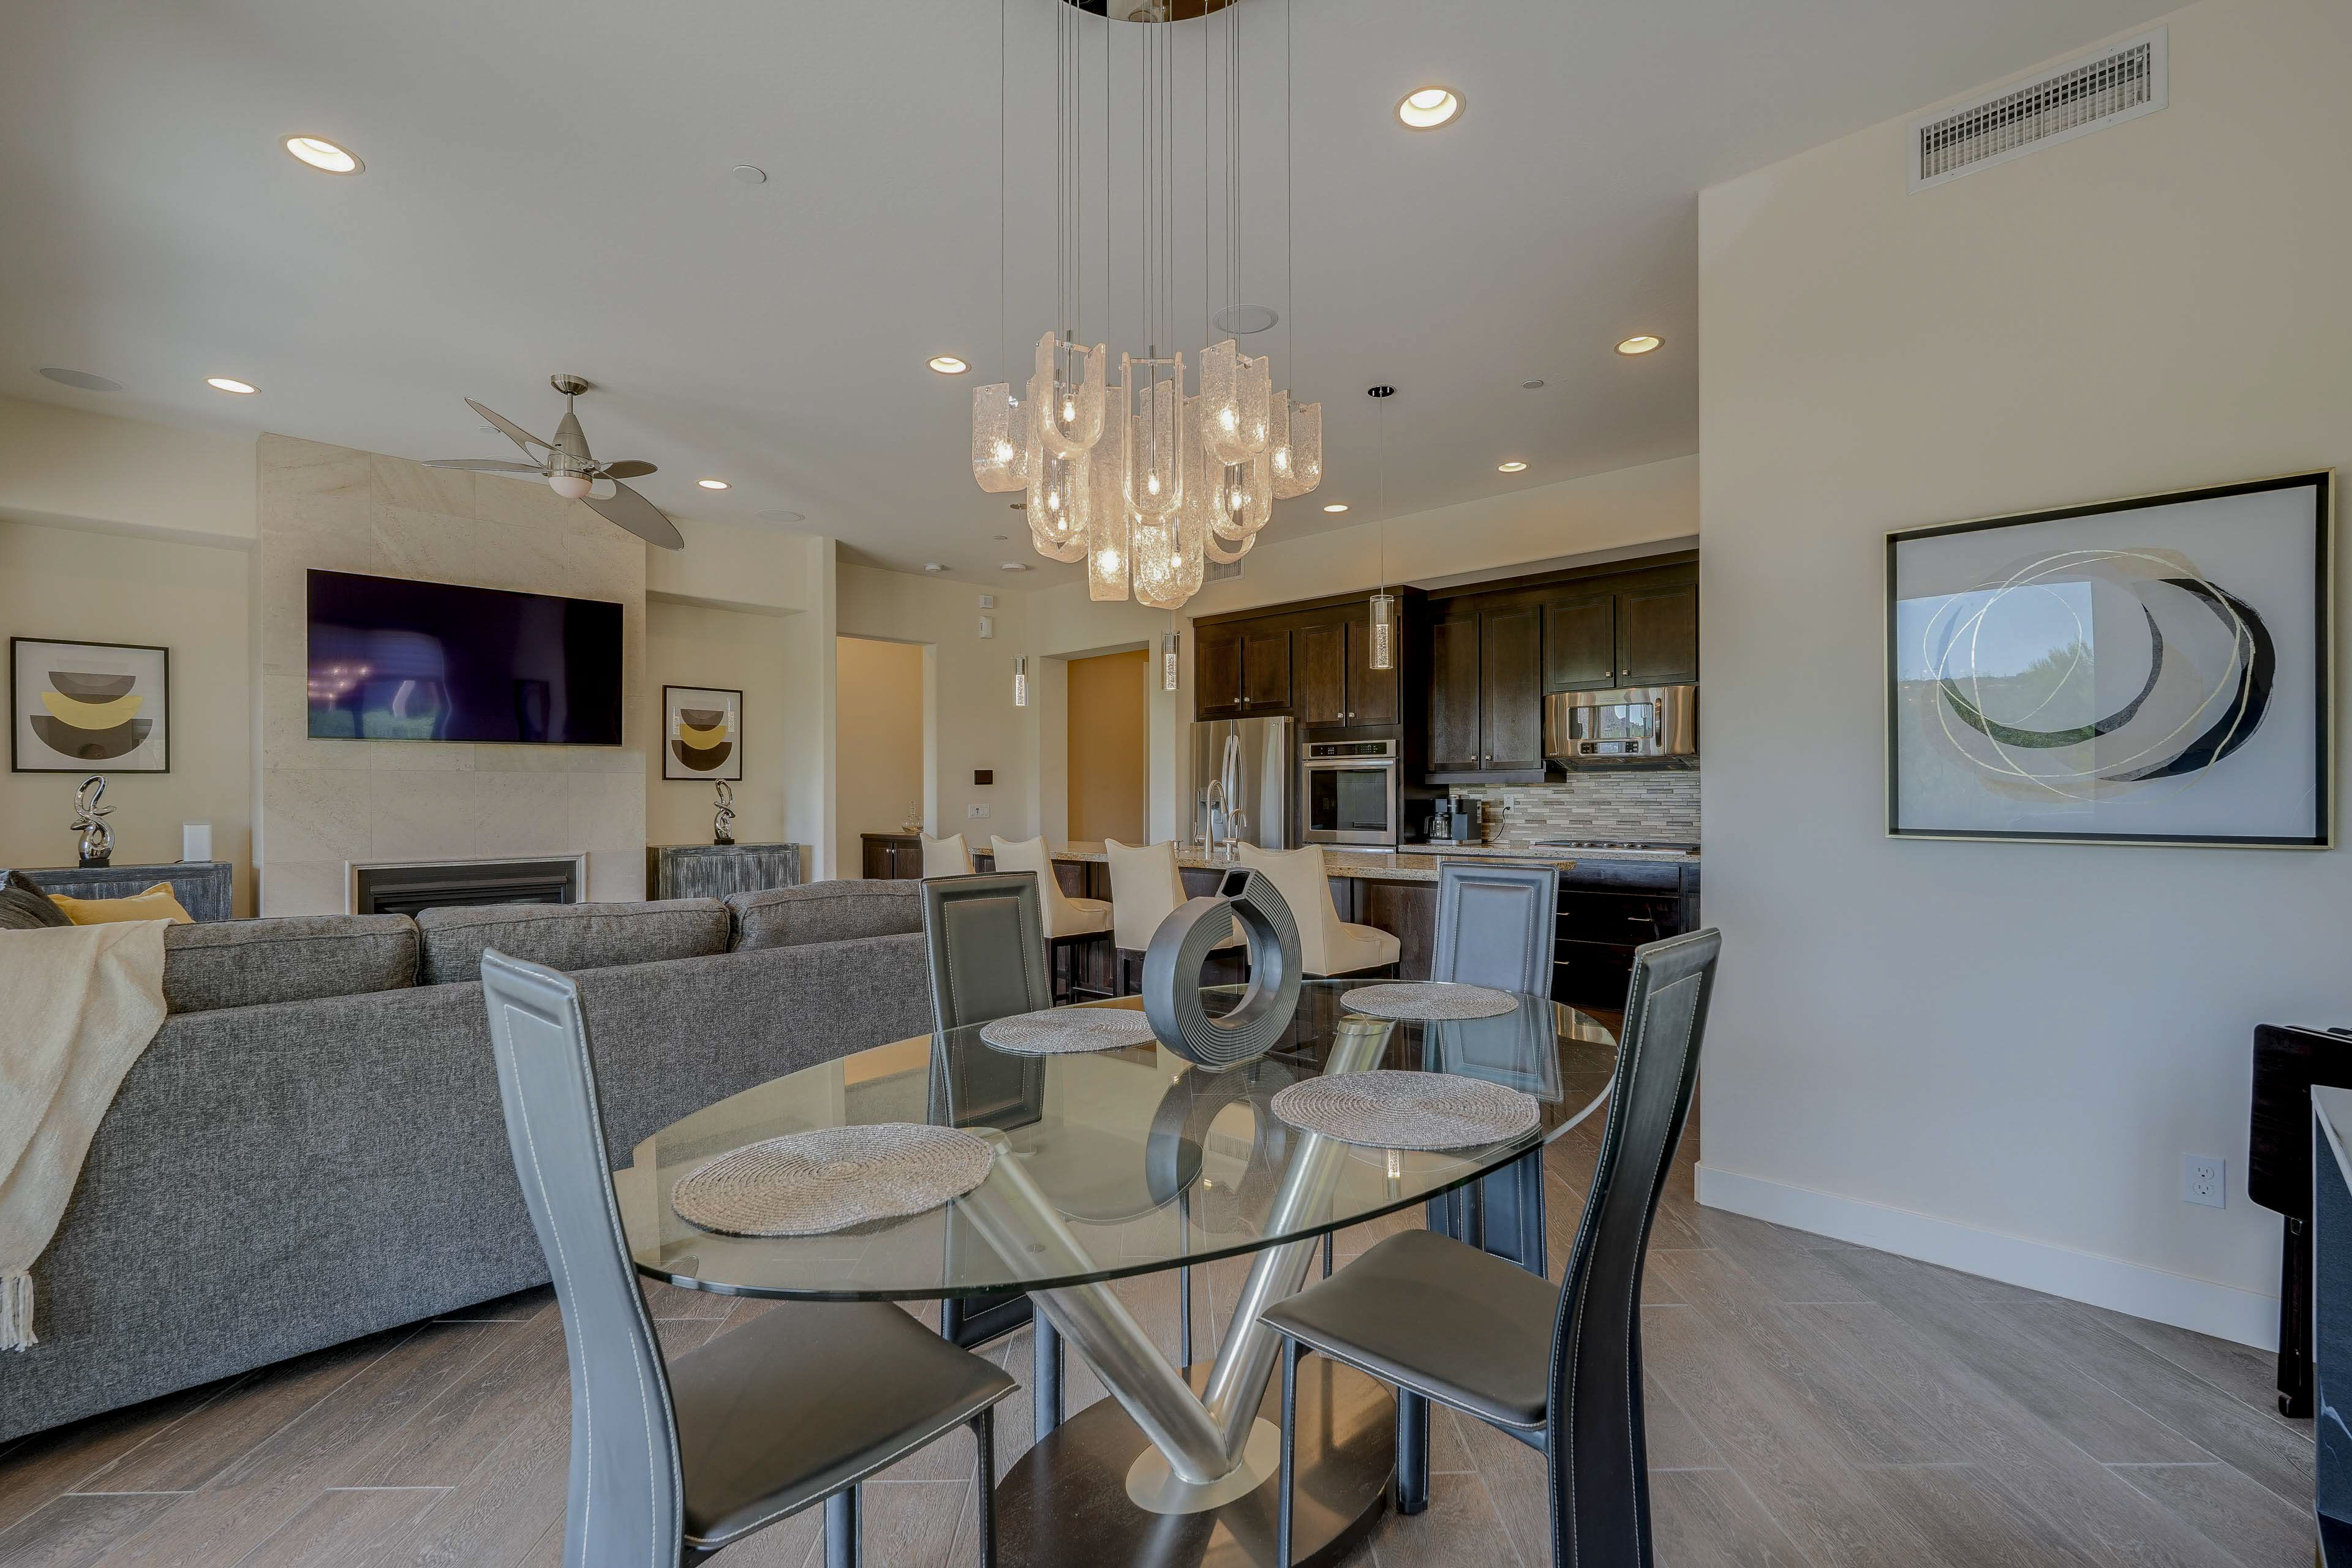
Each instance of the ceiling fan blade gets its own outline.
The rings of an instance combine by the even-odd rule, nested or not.
[[[555,450],[551,444],[531,436],[518,426],[475,400],[467,397],[467,405],[504,434],[528,455],[532,445],[550,451]]]
[[[450,459],[425,460],[424,466],[442,468],[485,472],[516,473],[544,477],[545,470],[541,465],[495,459]]]
[[[682,549],[685,542],[669,519],[638,492],[625,484],[614,483],[614,493],[610,499],[599,499],[592,493],[583,502],[612,522],[657,546],[672,550]]]
[[[658,471],[656,464],[635,460],[626,460],[618,462],[599,465],[602,474],[616,479],[631,479],[646,476]]]

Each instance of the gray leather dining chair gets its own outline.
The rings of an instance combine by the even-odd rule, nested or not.
[[[1316,1351],[1395,1386],[1398,1394],[1397,1511],[1413,1515],[1428,1507],[1427,1408],[1433,1400],[1490,1425],[1547,1455],[1554,1564],[1646,1568],[1653,1563],[1643,1405],[1640,1289],[1651,1226],[1690,1106],[1721,942],[1712,929],[1646,945],[1636,952],[1607,1122],[1581,1225],[1559,1288],[1505,1260],[1426,1230],[1402,1232],[1380,1243],[1339,1273],[1270,1308],[1261,1320],[1283,1335],[1281,1470],[1275,1561],[1290,1562],[1297,1363]]]
[[[1556,867],[1494,865],[1456,859],[1441,861],[1437,915],[1430,978],[1545,996],[1552,994],[1559,878]],[[1433,1200],[1427,1206],[1426,1227],[1517,1263],[1538,1276],[1547,1273],[1543,1164],[1539,1150],[1509,1167]]]
[[[482,955],[481,976],[506,1125],[524,1200],[551,1269],[563,1325],[572,1393],[572,1442],[564,1568],[693,1564],[821,1500],[827,1568],[855,1568],[859,1561],[858,1500],[863,1480],[962,1425],[977,1438],[982,1563],[994,1563],[992,1407],[1017,1385],[998,1368],[933,1336],[889,1303],[784,1303],[698,1349],[666,1362],[636,1283],[611,1179],[589,1035],[574,984],[561,973],[490,951]]]
[[[1024,871],[929,878],[920,887],[935,1035],[1055,1005],[1036,875]],[[1022,1291],[996,1291],[940,1300],[940,1335],[967,1351],[989,1343],[1034,1321],[1032,1395],[1039,1435],[1060,1420],[1062,1359],[1058,1335]],[[991,1125],[1006,1130],[1020,1122],[1002,1110],[1007,1095],[1037,1107],[1027,1119],[1042,1113],[1043,1064],[1021,1058],[973,1058],[968,1055],[960,1079],[936,1086],[950,1098],[950,1125],[963,1107],[978,1103],[991,1106]],[[992,1075],[987,1085],[971,1081],[975,1071]]]

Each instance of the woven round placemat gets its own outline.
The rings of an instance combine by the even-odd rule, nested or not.
[[[1154,1043],[1155,1035],[1144,1014],[1131,1009],[1102,1007],[1068,1007],[1021,1014],[994,1021],[981,1028],[982,1041],[1012,1053],[1038,1055],[1099,1051]]]
[[[1499,1142],[1522,1134],[1538,1125],[1538,1107],[1533,1096],[1490,1082],[1450,1074],[1382,1069],[1311,1079],[1282,1089],[1270,1102],[1275,1115],[1289,1125],[1361,1146],[1410,1150],[1444,1150]]]
[[[1465,1019],[1500,1016],[1517,1010],[1517,999],[1509,993],[1467,984],[1420,982],[1396,983],[1360,987],[1345,992],[1339,1000],[1343,1008],[1374,1016],[1402,1020]]]
[[[672,1206],[681,1218],[703,1229],[738,1236],[769,1237],[821,1235],[870,1221],[912,1215],[934,1208],[979,1186],[991,1171],[992,1145],[970,1131],[923,1124],[887,1123],[818,1130],[761,1141],[724,1154],[677,1181],[671,1190]]]

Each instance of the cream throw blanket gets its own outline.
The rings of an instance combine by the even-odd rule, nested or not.
[[[77,1184],[89,1143],[126,1074],[156,1036],[166,1013],[162,989],[164,920],[0,932],[0,1350],[21,1350],[36,1342],[31,1268],[47,1246]]]

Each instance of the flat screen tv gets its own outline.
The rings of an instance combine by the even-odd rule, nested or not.
[[[622,607],[621,604],[314,570],[308,573],[308,733],[314,738],[614,745],[622,742]]]

